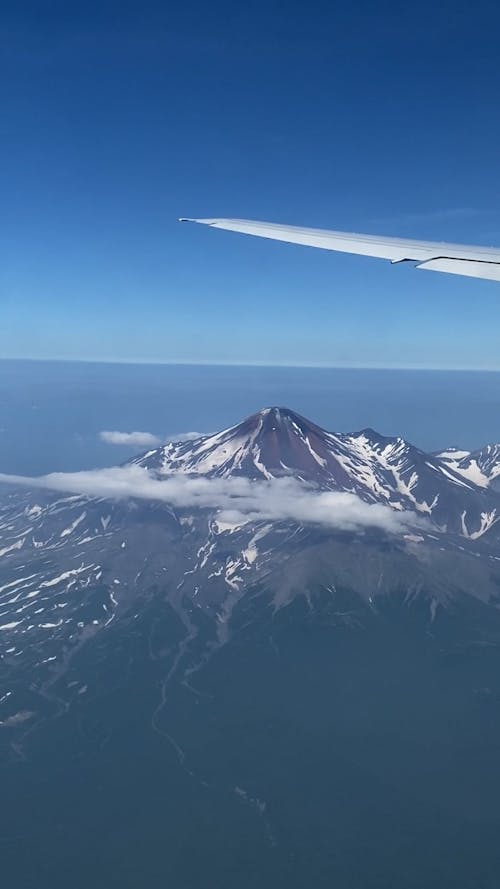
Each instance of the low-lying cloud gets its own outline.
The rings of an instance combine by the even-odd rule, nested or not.
[[[173,441],[180,442],[193,440],[202,436],[202,433],[196,432],[186,432],[168,436],[161,438],[153,433],[140,431],[126,432],[115,430],[104,430],[99,433],[99,438],[104,442],[111,445],[140,447],[157,447],[169,441]]]
[[[128,432],[104,430],[99,433],[99,438],[104,442],[108,444],[115,445],[145,447],[155,447],[161,445],[161,439],[152,433],[139,431]]]
[[[177,473],[160,480],[143,467],[126,466],[72,473],[54,473],[38,478],[32,478],[0,474],[0,482],[111,499],[137,498],[152,501],[161,501],[175,508],[207,508],[215,511],[220,522],[236,525],[258,520],[291,521],[357,532],[365,527],[378,528],[390,533],[402,533],[412,526],[421,524],[421,520],[412,512],[401,513],[381,504],[368,504],[352,493],[321,491],[292,478],[281,478],[255,482],[244,478],[196,478]]]

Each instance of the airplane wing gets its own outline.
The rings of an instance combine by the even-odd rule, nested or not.
[[[386,259],[396,263],[408,261],[414,263],[416,268],[492,280],[500,282],[500,248],[471,246],[351,233],[310,228],[304,228],[250,220],[217,218],[199,219],[190,219],[182,218],[180,222],[195,222],[218,228],[291,243],[315,247],[323,249]]]

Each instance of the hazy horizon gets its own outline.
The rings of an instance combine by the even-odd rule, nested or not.
[[[52,363],[61,364],[82,364],[103,365],[190,367],[213,367],[263,368],[346,370],[370,370],[440,372],[495,373],[500,373],[500,364],[494,367],[466,366],[430,366],[408,364],[394,365],[379,363],[327,363],[299,362],[295,363],[260,361],[250,362],[224,361],[158,360],[136,359],[138,360],[118,359],[81,358],[77,357],[73,358],[57,357],[45,358],[14,356],[8,357],[1,356],[0,362],[29,362],[47,364]]]

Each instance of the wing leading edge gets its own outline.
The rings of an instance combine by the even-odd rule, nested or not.
[[[299,227],[239,219],[209,218],[207,219],[181,219],[182,222],[195,222],[218,228],[275,240],[335,251],[386,259],[394,263],[409,261],[414,263],[417,268],[491,280],[500,281],[500,248],[491,248],[368,235]]]

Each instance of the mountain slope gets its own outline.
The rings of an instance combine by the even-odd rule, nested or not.
[[[78,495],[63,496],[40,490],[6,489],[0,504],[0,643],[11,664],[29,671],[34,661],[51,666],[65,647],[64,664],[71,656],[66,648],[94,635],[131,610],[140,608],[141,597],[160,583],[170,604],[188,626],[193,607],[213,623],[214,637],[220,644],[230,637],[233,613],[257,579],[272,576],[274,607],[282,607],[301,594],[301,585],[323,565],[322,582],[326,587],[347,582],[366,602],[399,587],[403,579],[411,593],[425,588],[429,609],[448,601],[457,589],[482,601],[494,601],[497,593],[499,495],[460,476],[450,465],[448,457],[429,456],[401,439],[384,437],[371,430],[333,435],[289,410],[269,407],[227,431],[188,442],[171,443],[142,455],[131,462],[166,484],[173,478],[244,479],[271,486],[265,496],[280,497],[282,492],[271,487],[273,479],[294,479],[296,498],[315,491],[348,493],[406,518],[397,535],[366,526],[353,533],[296,520],[278,520],[240,515],[233,522],[222,521],[218,508],[177,507],[130,498],[114,500]]]
[[[498,493],[463,477],[446,456],[428,455],[402,440],[373,432],[330,434],[287,409],[262,410],[229,431],[148,451],[128,465],[160,486],[192,478],[200,488],[238,483],[277,498],[290,478],[296,498],[329,495],[358,498],[404,519],[396,531],[362,522],[354,529],[288,518],[276,520],[238,513],[237,520],[223,521],[215,498],[211,507],[139,499],[53,493],[43,488],[3,487],[0,504],[0,772],[4,813],[2,873],[12,884],[35,889],[43,876],[53,889],[66,887],[69,860],[75,889],[104,883],[112,889],[171,884],[183,889],[232,888],[236,882],[244,889],[341,885],[377,889],[384,885],[496,889],[500,734],[500,563],[497,528]]]
[[[439,453],[438,458],[448,465],[452,471],[482,488],[490,487],[496,491],[500,490],[500,444],[493,444],[471,452],[452,449]]]

